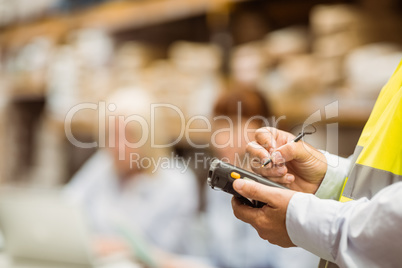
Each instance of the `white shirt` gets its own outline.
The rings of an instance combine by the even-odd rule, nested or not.
[[[402,181],[385,188],[374,196],[371,200],[364,198],[354,201],[343,203],[332,200],[324,200],[310,194],[296,193],[290,201],[287,212],[286,223],[289,236],[293,243],[313,253],[322,258],[336,263],[341,267],[401,267],[402,261]],[[338,198],[348,168],[347,159],[337,159],[343,163],[337,168],[332,164],[335,157],[326,155],[329,164],[327,174],[320,188],[317,192],[320,197]]]
[[[303,268],[318,267],[319,258],[301,248],[292,248],[286,249],[272,244],[260,238],[256,230],[250,225],[236,219],[231,208],[231,195],[221,191],[212,190],[209,186],[206,190],[206,218],[208,229],[207,247],[209,256],[214,265],[218,267],[233,268],[267,268],[271,267],[280,268],[287,268],[292,267]]]
[[[107,235],[124,235],[128,233],[141,236],[160,248],[172,252],[181,253],[185,252],[187,231],[197,211],[198,205],[198,191],[195,177],[191,170],[184,171],[184,167],[174,163],[168,168],[160,168],[153,174],[141,173],[130,179],[122,186],[114,169],[113,162],[107,151],[99,150],[79,171],[65,189],[67,196],[82,205],[89,219],[91,226],[95,233]]]

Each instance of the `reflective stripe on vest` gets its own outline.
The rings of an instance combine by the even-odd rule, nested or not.
[[[364,128],[357,145],[352,158],[352,164],[348,176],[345,180],[339,201],[345,202],[364,197],[370,198],[383,188],[402,180],[402,67],[402,60],[396,70],[388,82],[383,88],[377,100],[369,119]],[[320,259],[319,268],[333,268],[338,267],[336,264]]]

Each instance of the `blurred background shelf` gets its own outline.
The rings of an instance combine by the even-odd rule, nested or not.
[[[246,0],[193,0],[189,1],[183,0],[144,0],[142,1],[115,1],[102,3],[81,11],[76,11],[71,14],[45,17],[32,22],[28,22],[14,25],[7,25],[0,33],[0,43],[13,47],[18,47],[37,35],[45,35],[57,40],[68,31],[78,27],[92,27],[101,28],[111,33],[140,28],[187,18],[204,14],[226,7],[233,3],[248,1]]]
[[[189,1],[183,0],[154,0],[150,1],[126,1],[105,3],[93,9],[83,13],[81,16],[80,24],[84,27],[101,27],[111,32],[115,32],[144,27],[169,22],[175,20],[183,19],[208,13],[233,3],[248,1],[246,0],[193,0]]]
[[[369,115],[379,91],[402,56],[402,5],[400,1],[350,0],[139,0],[104,1],[50,0],[28,3],[23,11],[14,7],[23,0],[4,0],[0,7],[0,107],[2,118],[0,125],[0,144],[4,145],[0,157],[0,174],[3,181],[53,186],[65,183],[95,149],[74,148],[65,138],[64,119],[69,109],[80,102],[98,103],[115,90],[126,87],[139,87],[150,92],[158,101],[176,105],[186,114],[186,120],[197,114],[211,116],[213,104],[220,93],[235,86],[256,89],[266,98],[275,117],[286,116],[279,126],[286,130],[292,130],[314,112],[320,110],[323,117],[325,106],[337,101],[339,105],[338,117],[331,121],[339,124],[339,153],[345,156],[350,154]],[[79,140],[92,141],[96,119],[91,111],[82,111],[73,117],[72,130]],[[183,139],[175,148],[181,154],[187,156],[197,152]],[[180,134],[179,122],[172,118],[167,132],[173,139]],[[210,140],[210,133],[190,135],[195,143],[204,144]],[[49,3],[43,9],[28,13],[41,3]],[[320,137],[325,136],[325,119],[320,127]],[[205,126],[195,123],[193,128]]]

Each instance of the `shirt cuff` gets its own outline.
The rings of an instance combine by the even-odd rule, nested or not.
[[[309,251],[322,258],[333,262],[332,249],[331,247],[332,243],[330,233],[332,223],[334,218],[333,214],[337,211],[336,207],[339,202],[331,200],[321,200],[311,194],[298,193],[294,194],[289,203],[286,216],[286,226],[289,237],[294,244]]]
[[[345,158],[340,157],[321,150],[319,152],[323,153],[326,158],[327,162],[327,171],[318,189],[315,194],[318,198],[323,199],[329,199],[338,200],[340,196],[344,181],[347,175],[349,168],[350,164],[350,160]]]

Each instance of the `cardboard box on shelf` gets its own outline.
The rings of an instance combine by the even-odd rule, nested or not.
[[[44,96],[46,89],[46,77],[48,69],[47,69],[53,53],[54,47],[52,40],[44,37],[37,37],[13,53],[8,54],[8,67],[7,74],[11,80],[12,84],[12,94],[20,96]]]
[[[366,43],[361,36],[359,32],[350,30],[352,31],[344,31],[336,33],[330,35],[320,36],[313,41],[313,45],[312,49],[314,54],[320,57],[337,57],[345,55],[353,49],[365,44]]]
[[[165,60],[160,60],[153,63],[144,70],[144,79],[141,88],[152,93],[159,105],[156,112],[163,112],[167,123],[164,129],[165,133],[171,137],[171,141],[179,138],[182,131],[191,118],[196,118],[197,116],[208,117],[211,113],[214,102],[222,87],[221,77],[216,73],[200,75],[193,72],[184,72],[178,68],[169,61]],[[199,137],[195,137],[190,133],[191,139],[199,139]]]
[[[199,43],[180,41],[176,41],[178,42],[173,43],[169,49],[169,58],[173,65],[178,69],[185,72],[193,72],[197,75],[203,75],[204,73],[208,73],[217,72],[221,66],[222,62],[222,52],[218,46],[212,44],[204,43]]]
[[[268,70],[265,76],[259,81],[259,86],[269,100],[274,110],[281,111],[283,110],[283,104],[287,98],[302,100],[307,99],[313,95],[317,94],[321,88],[319,83],[318,74],[319,76],[316,60],[312,55],[308,54],[296,55],[283,60],[275,69]]]
[[[248,43],[235,47],[232,51],[230,58],[230,69],[231,77],[236,83],[247,84],[254,84],[264,73],[266,68],[272,65],[273,61],[272,57],[268,53],[264,48],[264,43],[256,41]]]
[[[63,122],[68,112],[79,104],[86,103],[96,103],[107,95],[113,88],[110,66],[114,50],[113,42],[110,36],[102,30],[92,29],[81,29],[69,34],[68,39],[69,43],[57,47],[49,65],[49,74],[46,82],[48,93],[46,96],[47,101],[46,105],[47,111],[53,119]],[[85,125],[93,120],[91,109],[81,109],[75,118],[83,121],[79,124]]]
[[[361,20],[362,12],[357,6],[345,4],[340,4],[338,5],[318,5],[314,7],[311,11],[310,16],[310,26],[312,31],[315,36],[327,35],[350,30],[354,30],[359,28],[361,24]]]
[[[207,115],[211,113],[213,104],[210,103],[219,93],[221,86],[220,68],[222,63],[222,51],[216,45],[199,43],[184,42],[180,41],[173,44],[172,45],[169,50],[169,60],[174,67],[177,79],[174,83],[178,83],[176,89],[180,92],[186,92],[186,108],[188,116],[197,115]]]
[[[113,88],[118,88],[136,86],[140,86],[143,78],[143,71],[160,53],[156,48],[146,44],[138,42],[130,41],[122,44],[116,49],[114,54],[113,59],[111,70],[110,69],[112,78]]]
[[[154,63],[144,71],[144,75],[143,88],[151,92],[159,102],[171,104],[175,106],[179,109],[185,118],[188,118],[194,115],[208,115],[211,113],[214,100],[219,93],[222,87],[222,83],[221,78],[218,73],[199,74],[192,72],[185,72],[180,69],[177,69],[170,61],[161,60]],[[177,112],[173,114],[177,117]]]
[[[309,95],[314,94],[319,91],[318,76],[318,72],[316,60],[315,58],[308,54],[300,55],[289,57],[281,63],[278,67],[278,71],[282,73],[285,79],[288,80],[289,86],[289,91],[300,95]]]
[[[220,91],[223,87],[219,70],[221,63],[221,52],[215,45],[185,42],[179,42],[172,45],[169,51],[169,59],[165,60],[158,60],[151,63],[142,71],[141,88],[151,93],[157,101],[166,107],[159,108],[158,112],[163,111],[168,119],[169,123],[165,129],[167,135],[171,135],[172,140],[176,140],[181,130],[188,121],[195,116],[204,116],[208,117],[211,113],[214,102]],[[200,137],[194,137],[196,140]]]
[[[322,57],[315,55],[316,61],[317,78],[322,89],[334,86],[338,86],[343,83],[344,79],[343,62],[344,64],[344,56]]]
[[[277,62],[289,56],[308,53],[310,49],[310,35],[308,29],[304,27],[300,26],[294,26],[274,31],[267,34],[264,40],[264,47],[268,55],[276,62]]]

